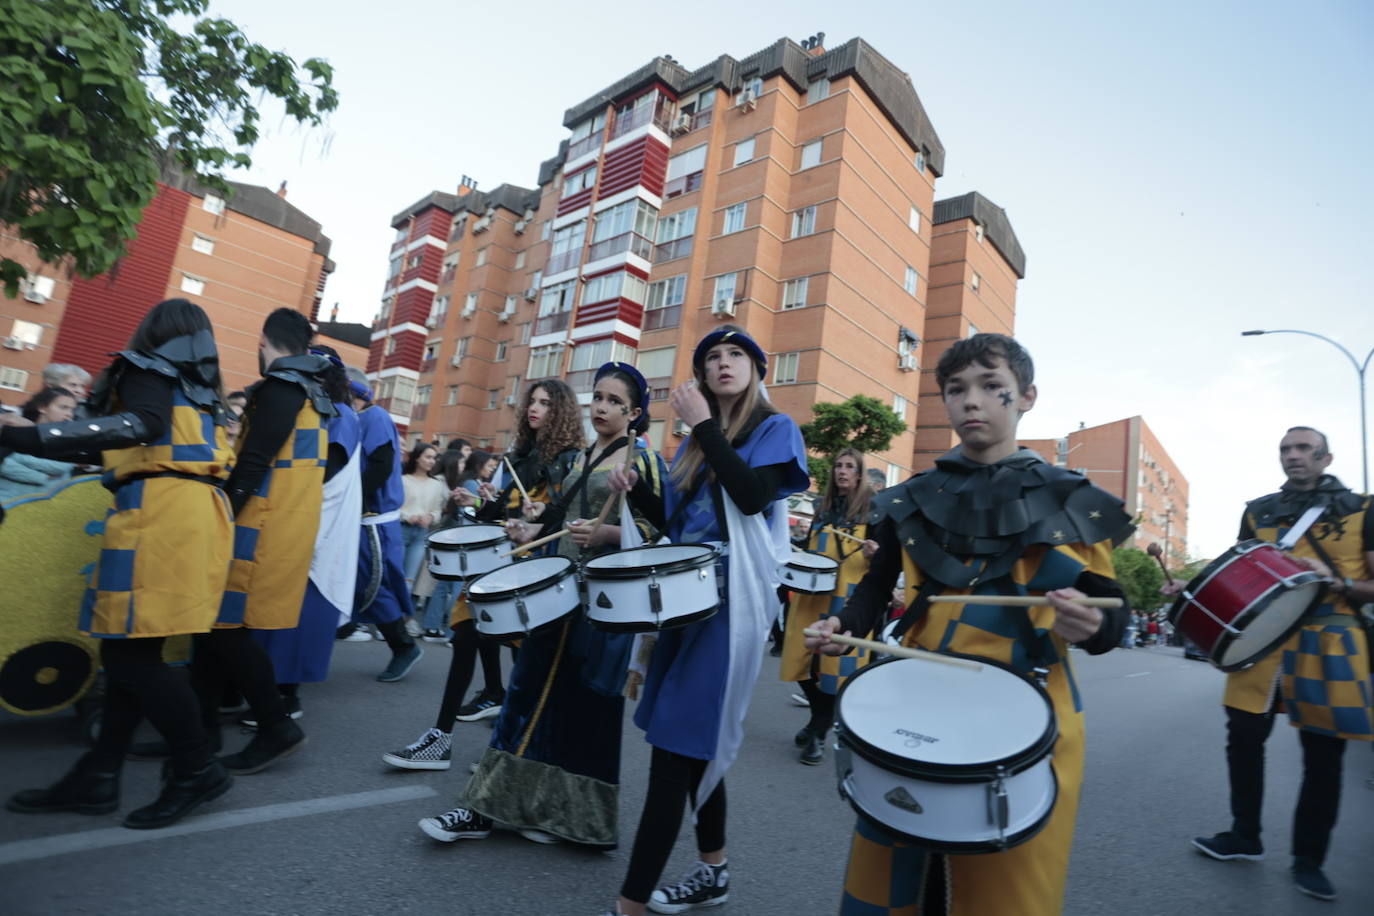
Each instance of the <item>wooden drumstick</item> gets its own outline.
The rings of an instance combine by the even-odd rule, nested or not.
[[[509,459],[508,456],[503,456],[503,460],[509,470],[513,480],[521,494],[523,502],[531,502],[529,495]]]
[[[517,556],[556,540],[572,532],[565,528],[554,533],[524,544],[504,553],[498,554],[498,558],[507,558]]]
[[[846,539],[860,543],[864,543],[864,539],[852,535],[836,529],[832,527],[823,527],[822,531],[830,533]]]
[[[936,662],[974,670],[981,670],[983,665],[978,662],[899,645],[893,645],[873,640],[858,638],[837,633],[831,633],[828,638],[833,642],[904,658],[910,658]],[[824,635],[819,631],[810,628],[803,630],[804,636],[819,637]]]
[[[941,595],[930,597],[930,603],[960,603],[968,605],[980,605],[1024,607],[1052,606],[1044,596],[963,595]],[[1087,607],[1108,608],[1121,608],[1123,603],[1119,598],[1086,598],[1071,599],[1076,603]]]
[[[604,503],[595,523],[591,536],[594,538],[597,532],[605,521],[612,505],[615,505],[628,498],[628,491],[622,491],[618,494],[610,494]],[[635,436],[631,430],[626,447],[626,456],[621,468],[623,473],[627,474],[631,467],[636,443]]]
[[[1157,542],[1152,542],[1147,548],[1147,553],[1157,561],[1164,575],[1166,583],[1170,582],[1173,578],[1170,574],[1166,566],[1162,556],[1163,552],[1160,546]]]

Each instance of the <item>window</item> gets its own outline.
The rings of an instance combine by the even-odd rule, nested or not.
[[[479,267],[483,266],[487,263],[488,249],[489,245],[478,250],[475,261],[474,266]]]
[[[817,166],[821,163],[822,143],[820,139],[806,144],[802,148],[801,152],[800,169],[803,170]]]
[[[593,188],[595,184],[598,169],[594,166],[583,169],[569,176],[565,177],[562,196],[566,197]]]
[[[11,335],[22,343],[31,347],[36,347],[41,343],[44,326],[37,323],[17,319],[13,322]]]
[[[521,378],[518,374],[510,377],[508,391],[508,399],[511,404],[515,404],[519,391]]]
[[[906,292],[913,296],[917,296],[918,286],[918,273],[914,267],[907,266],[905,270],[905,276],[903,285]]]
[[[486,407],[487,410],[491,410],[497,407],[499,395],[499,389],[492,389],[488,391],[488,397]]]
[[[885,481],[887,487],[891,487],[895,486],[900,482],[901,470],[896,464],[889,464],[886,470],[886,477]]]
[[[471,292],[466,295],[462,316],[466,318],[472,316],[475,312],[477,308],[479,296],[479,292]]]
[[[501,314],[505,320],[514,315],[517,308],[519,297],[515,295],[507,295],[505,298],[504,306]]]
[[[417,268],[421,264],[422,258],[422,253],[414,253],[406,261],[406,269],[412,269]]]
[[[911,206],[909,211],[908,226],[915,232],[920,232],[921,224],[921,219],[920,212],[915,206]]]
[[[587,153],[599,147],[606,118],[606,112],[604,109],[593,117],[585,119],[573,127],[569,143],[567,158],[571,160]]]
[[[446,257],[443,261],[440,282],[443,283],[450,282],[453,278],[460,260],[460,252],[454,252]]]
[[[966,336],[972,338],[970,337],[974,336],[979,333],[979,329],[977,327],[971,320],[968,324],[967,332]]]
[[[432,396],[432,385],[422,385],[416,388],[415,401],[415,405],[420,406],[429,404]]]
[[[971,288],[974,292],[978,292],[980,288],[981,280],[980,276],[976,271],[971,274],[970,284]]]
[[[588,342],[581,342],[574,348],[569,367],[569,372],[594,371],[606,362],[617,361],[634,364],[635,350],[627,345],[609,338]]]
[[[751,137],[736,144],[735,149],[734,166],[738,166],[748,162],[754,158],[755,144],[755,139]]]
[[[898,352],[899,356],[904,358],[910,357],[914,364],[915,354],[919,344],[919,338],[915,333],[904,327],[899,329]]]
[[[26,386],[29,372],[11,367],[0,367],[0,388],[23,391]]]
[[[575,266],[579,263],[586,230],[586,221],[581,221],[554,231],[550,256],[547,268],[548,273],[558,273]]]
[[[396,350],[396,340],[394,336],[390,336],[386,339],[386,343],[384,347],[384,356],[390,356],[394,354]]]
[[[440,344],[439,342],[430,342],[425,346],[423,359],[427,362],[436,358]]]
[[[755,76],[745,80],[740,94],[736,96],[736,104],[740,104],[743,100],[743,96],[747,94],[756,99],[763,93],[763,81],[761,77]]]
[[[187,274],[183,274],[181,279],[180,288],[184,291],[194,295],[199,295],[203,294],[205,287],[205,281]]]
[[[436,327],[441,325],[445,317],[449,307],[450,301],[450,296],[446,295],[441,295],[434,297],[430,318]]]
[[[514,266],[514,269],[519,270],[524,268],[526,264],[526,259],[527,251],[522,250],[517,253]]]
[[[786,281],[783,292],[782,309],[792,309],[806,306],[809,281],[809,277],[803,277]]]
[[[453,220],[449,240],[452,241],[460,238],[463,234],[466,227],[466,215],[463,214]],[[399,234],[398,242],[403,241],[407,230],[402,229]]]
[[[205,211],[217,215],[223,214],[225,206],[225,201],[217,195],[207,194],[202,201],[202,206]]]
[[[726,234],[742,230],[745,226],[746,211],[747,207],[745,203],[738,203],[726,208],[724,212],[724,219],[722,232]]]
[[[685,295],[686,274],[655,282],[649,286],[642,329],[647,330],[669,327],[676,327],[680,322],[681,310]]]
[[[816,215],[816,206],[811,206],[793,212],[791,237],[795,238],[815,233]]]
[[[539,312],[540,317],[568,311],[572,308],[575,296],[576,280],[572,280],[556,284],[544,289],[541,294]]]
[[[617,237],[632,231],[648,239],[653,239],[656,229],[656,210],[643,200],[634,199],[597,213],[592,239],[594,243]]]
[[[639,351],[636,366],[649,384],[651,400],[666,398],[670,390],[676,355],[676,346]]]
[[[36,295],[46,299],[53,295],[55,288],[55,278],[39,275],[29,274],[26,280],[26,291],[30,294]]]
[[[809,83],[807,93],[807,105],[827,98],[830,92],[830,80],[824,76]]]
[[[545,220],[541,225],[541,241],[547,241],[551,237],[552,227],[551,221]]]
[[[738,272],[723,274],[715,278],[712,302],[729,301],[733,302],[736,297],[736,293],[738,282]]]
[[[194,251],[208,255],[213,255],[215,244],[213,240],[202,235],[196,234],[193,238],[191,246]]]
[[[667,180],[670,184],[673,181],[704,170],[708,148],[708,144],[703,144],[674,156],[669,159],[667,173]],[[695,188],[686,188],[690,190]]]
[[[795,352],[776,355],[773,384],[787,384],[796,382],[800,354]]]
[[[561,343],[548,346],[531,349],[527,378],[532,379],[543,378],[556,375],[562,375],[562,356],[564,347]]]
[[[401,271],[403,261],[403,257],[398,254],[390,260],[388,276],[388,280],[390,280],[398,275]]]
[[[530,342],[532,327],[532,322],[528,322],[521,325],[521,332],[520,345],[526,345]]]
[[[646,299],[647,284],[643,279],[625,271],[618,271],[587,279],[583,292],[582,302],[584,305],[621,298],[625,298],[641,303]]]
[[[975,240],[981,244],[985,237],[985,230],[982,224],[975,224]]]
[[[508,357],[508,341],[497,341],[494,361],[498,362],[505,361]]]
[[[924,173],[926,166],[926,159],[923,153],[919,151],[917,151],[914,156],[914,165],[919,172]]]
[[[694,235],[697,212],[697,208],[693,207],[662,217],[658,222],[657,243],[662,244]]]
[[[463,359],[469,352],[471,337],[462,337],[457,340],[455,346],[454,357],[457,361]]]
[[[907,418],[907,410],[908,402],[903,395],[895,395],[893,402],[893,410],[901,420],[905,421]]]

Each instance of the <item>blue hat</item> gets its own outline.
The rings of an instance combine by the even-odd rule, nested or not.
[[[351,391],[354,396],[371,402],[373,399],[373,393],[369,386],[355,380],[350,380],[349,385]]]
[[[640,417],[630,425],[630,431],[640,431],[648,428],[649,418],[649,389],[647,381],[637,368],[628,363],[616,361],[610,361],[598,368],[594,379],[594,383],[613,371],[622,373],[630,378],[636,390],[637,401],[641,411]]]
[[[704,361],[707,353],[713,346],[727,341],[738,345],[751,355],[758,367],[760,380],[766,377],[767,363],[767,356],[753,339],[743,330],[733,326],[727,325],[710,332],[697,344],[693,356],[693,367],[699,371],[704,371]]]

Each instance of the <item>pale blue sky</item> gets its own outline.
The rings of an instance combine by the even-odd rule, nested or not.
[[[211,10],[237,21],[253,39],[302,57],[319,55],[334,63],[342,104],[325,131],[303,131],[277,123],[260,144],[249,180],[272,187],[287,178],[292,202],[323,223],[339,266],[325,294],[347,320],[370,321],[382,292],[393,214],[432,189],[453,190],[463,173],[488,189],[502,182],[533,186],[539,162],[557,152],[563,111],[663,52],[693,69],[726,52],[740,58],[785,35],[798,40],[824,30],[830,47],[859,35],[909,73],[948,152],[937,198],[978,190],[1006,209],[1029,260],[1018,303],[1017,333],[1037,359],[1041,401],[1021,424],[1024,438],[1049,437],[1136,414],[1144,415],[1191,483],[1190,538],[1194,552],[1213,556],[1232,541],[1243,502],[1280,485],[1276,442],[1288,425],[1317,425],[1332,436],[1335,473],[1358,489],[1361,474],[1355,372],[1332,347],[1299,336],[1238,337],[1246,327],[1298,327],[1336,337],[1361,356],[1374,345],[1374,299],[1370,289],[1374,70],[1374,5],[1366,3],[886,3],[692,4],[359,2],[321,4],[218,0]]]

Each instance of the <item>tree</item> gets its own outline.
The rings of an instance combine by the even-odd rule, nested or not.
[[[1113,564],[1117,581],[1122,587],[1132,608],[1143,610],[1154,610],[1167,599],[1160,590],[1164,584],[1164,575],[1157,562],[1145,552],[1134,548],[1118,547],[1113,552]]]
[[[258,138],[259,106],[269,96],[281,101],[289,118],[312,127],[338,106],[329,63],[312,57],[298,67],[292,57],[251,42],[232,21],[202,16],[210,0],[0,0],[0,222],[16,227],[20,238],[33,244],[42,260],[53,263],[68,257],[75,272],[86,277],[108,271],[122,254],[155,190],[163,166],[173,163],[226,194],[223,170],[252,164],[248,152]],[[0,281],[11,296],[26,272],[17,261],[0,257]],[[173,27],[170,17],[194,17],[183,28]]]
[[[841,403],[825,402],[812,405],[813,421],[802,426],[801,431],[807,447],[821,456],[808,458],[811,474],[819,492],[825,488],[836,453],[847,446],[866,453],[888,449],[893,437],[906,430],[906,424],[896,413],[876,398],[859,394]]]

